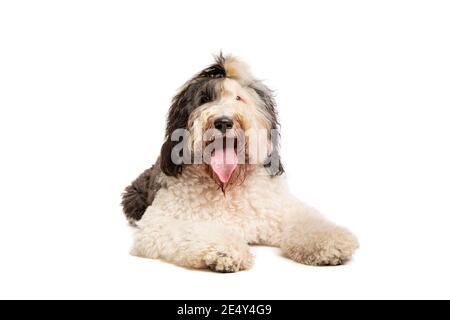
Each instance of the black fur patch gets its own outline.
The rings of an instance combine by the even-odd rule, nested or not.
[[[222,54],[219,54],[216,58],[216,63],[201,71],[196,77],[221,78],[225,78],[226,76],[226,71],[224,66],[225,62],[225,59]]]
[[[161,173],[159,159],[151,168],[146,170],[126,188],[122,196],[122,204],[124,212],[130,222],[140,220],[145,211],[152,203],[158,191],[161,187],[158,181],[158,177]]]

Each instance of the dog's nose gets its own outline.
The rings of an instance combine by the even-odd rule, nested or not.
[[[226,117],[222,117],[217,119],[214,121],[214,127],[219,130],[223,133],[226,133],[226,131],[232,129],[233,125],[233,120],[230,118]]]

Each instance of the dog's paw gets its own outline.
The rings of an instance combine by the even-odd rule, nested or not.
[[[213,271],[225,273],[229,273],[249,269],[253,264],[253,257],[248,247],[236,249],[237,248],[220,248],[222,249],[213,248],[205,255],[204,260],[206,267]]]
[[[324,266],[328,265],[333,266],[342,264],[349,260],[359,246],[358,240],[356,238],[352,233],[345,229],[337,226],[312,231],[295,239],[287,239],[283,246],[284,252],[292,259],[303,264],[317,266]]]

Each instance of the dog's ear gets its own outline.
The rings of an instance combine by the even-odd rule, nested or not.
[[[192,100],[193,95],[191,91],[192,85],[188,82],[182,90],[172,99],[172,103],[167,116],[167,121],[165,137],[165,141],[161,147],[160,158],[161,159],[160,166],[162,172],[169,176],[178,176],[182,171],[183,165],[174,163],[172,157],[172,150],[180,141],[172,141],[172,134],[177,130],[182,129],[186,129],[189,116],[193,109]]]
[[[277,108],[273,93],[274,92],[261,82],[257,81],[250,86],[253,90],[254,89],[264,105],[265,110],[269,117],[269,120],[271,124],[271,132],[268,139],[271,139],[271,153],[265,162],[264,166],[269,172],[273,176],[280,175],[284,173],[284,168],[281,162],[280,155],[280,146],[279,142],[280,138],[279,129],[280,125],[279,124],[278,117]]]
[[[182,171],[182,165],[175,164],[172,160],[172,156],[171,158],[173,147],[175,146],[176,142],[171,141],[169,136],[167,137],[161,148],[160,157],[160,168],[162,172],[168,176],[178,176]]]
[[[182,173],[183,164],[178,164],[173,162],[172,155],[174,148],[180,141],[172,141],[172,135],[175,130],[181,129],[185,129],[188,116],[181,109],[177,115],[176,108],[172,108],[169,110],[168,121],[166,131],[166,135],[165,140],[161,148],[160,155],[161,160],[160,165],[161,171],[165,174],[169,176],[177,176]],[[182,150],[180,152],[180,156],[183,157]]]
[[[276,131],[272,131],[270,139],[271,139],[272,143],[272,149],[271,153],[266,160],[264,164],[264,166],[272,176],[276,176],[281,175],[284,173],[284,168],[281,161],[280,152],[279,137],[279,133],[276,129]]]

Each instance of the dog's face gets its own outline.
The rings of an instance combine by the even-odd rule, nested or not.
[[[225,58],[221,55],[216,58],[216,63],[202,71],[185,84],[174,98],[169,112],[166,131],[166,140],[161,150],[161,169],[167,175],[176,176],[182,173],[183,166],[189,165],[199,170],[203,170],[209,174],[223,190],[244,181],[247,172],[255,167],[264,165],[272,175],[282,174],[283,170],[279,157],[277,140],[278,134],[278,123],[274,100],[271,91],[260,82],[253,78],[246,65],[232,57]],[[178,154],[182,160],[174,159]]]

